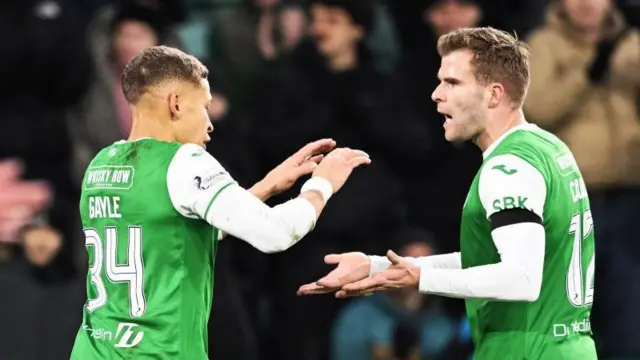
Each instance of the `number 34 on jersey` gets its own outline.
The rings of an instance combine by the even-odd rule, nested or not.
[[[94,229],[85,229],[86,245],[93,248],[94,260],[90,268],[90,281],[95,287],[97,294],[95,298],[89,300],[86,307],[88,311],[92,312],[106,305],[109,297],[102,277],[105,273],[107,279],[114,283],[128,284],[129,302],[129,311],[132,318],[141,317],[145,312],[147,307],[144,292],[144,268],[142,256],[142,228],[137,226],[128,226],[127,264],[119,264],[117,259],[118,239],[118,231],[116,227],[104,227],[104,239],[102,239],[98,231]]]

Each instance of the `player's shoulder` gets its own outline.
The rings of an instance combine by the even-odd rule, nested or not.
[[[481,181],[485,183],[501,183],[518,182],[523,178],[527,178],[533,176],[541,176],[541,171],[529,160],[517,154],[509,153],[505,153],[503,154],[497,154],[491,157],[484,162],[481,169]]]
[[[105,147],[98,152],[90,163],[114,163],[125,163],[142,159],[144,163],[163,162],[167,162],[172,159],[174,155],[182,144],[174,142],[167,142],[150,138],[146,138],[134,141],[129,141],[121,140]]]
[[[207,201],[216,195],[215,194],[226,186],[235,182],[231,176],[219,162],[201,146],[190,144],[184,144],[178,148],[168,168],[166,177],[168,192],[175,209],[184,216],[189,217],[195,217],[193,207],[194,201],[203,197],[207,197]]]
[[[185,143],[187,144],[181,144],[177,147],[176,156],[181,155],[179,156],[196,157],[203,156],[206,152],[204,148],[195,144],[189,143]]]
[[[553,148],[549,143],[554,143],[555,139],[548,137],[547,132],[534,125],[529,125],[525,130],[513,132],[501,141],[495,149],[487,155],[483,163],[480,174],[480,183],[481,189],[501,192],[513,188],[521,188],[522,186],[540,183],[546,183],[548,179],[548,165],[552,159]],[[539,187],[543,185],[535,185]]]
[[[498,211],[517,208],[531,211],[542,217],[548,187],[542,173],[526,159],[514,154],[500,154],[492,157],[483,164],[479,180],[478,191],[481,202],[486,211],[488,216]]]
[[[104,162],[108,159],[113,157],[117,151],[118,150],[114,146],[122,143],[122,141],[118,141],[99,150],[90,161],[89,166],[90,166]]]
[[[566,144],[555,135],[532,124],[527,124],[526,128],[522,130],[514,132],[505,138],[495,149],[492,153],[491,156],[510,155],[514,155],[524,160],[545,174],[551,164],[552,165],[557,157],[570,152]]]
[[[176,150],[172,158],[170,167],[185,168],[190,168],[195,166],[204,167],[221,167],[220,163],[201,146],[194,144],[188,143],[186,144],[181,144]]]
[[[210,154],[202,147],[194,144],[182,144],[177,150],[170,163],[168,169],[167,178],[170,183],[179,183],[181,178],[195,181],[212,181],[216,178],[228,174],[223,166]]]

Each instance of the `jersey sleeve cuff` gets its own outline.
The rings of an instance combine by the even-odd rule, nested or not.
[[[432,276],[428,273],[430,273],[430,269],[424,266],[420,266],[420,277],[418,287],[419,292],[424,293],[425,293],[429,292],[432,288],[430,281],[432,280]]]
[[[391,264],[387,257],[381,256],[375,256],[371,255],[373,256],[369,256],[370,262],[370,269],[369,274],[370,276],[383,271],[387,269],[390,265]]]

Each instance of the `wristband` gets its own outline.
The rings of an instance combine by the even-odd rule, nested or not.
[[[304,183],[301,190],[301,194],[307,191],[313,190],[317,191],[321,193],[325,204],[326,204],[334,192],[333,187],[329,181],[324,178],[315,176],[311,178]]]

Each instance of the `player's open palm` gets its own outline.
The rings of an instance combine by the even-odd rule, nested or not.
[[[335,148],[336,142],[332,139],[321,139],[307,144],[267,174],[263,181],[269,184],[273,189],[274,195],[280,193],[289,189],[300,177],[308,174],[315,170],[324,157],[324,153],[331,151]]]
[[[340,290],[336,292],[336,297],[342,298],[367,295],[381,291],[391,291],[406,288],[418,288],[420,280],[420,268],[397,254],[391,250],[388,250],[387,257],[392,264],[387,269],[372,276],[364,278],[358,281],[346,283]]]
[[[338,291],[345,285],[367,278],[369,275],[371,263],[369,258],[364,253],[358,252],[351,252],[347,253],[326,255],[324,260],[326,264],[338,266],[324,277],[315,282],[301,286],[298,291],[298,295],[306,295],[323,294]]]
[[[353,171],[353,169],[359,166],[369,164],[371,161],[368,154],[360,150],[345,148],[337,148],[329,153],[320,163],[314,171],[313,176],[321,177],[329,181],[333,187],[334,193],[339,191]]]

